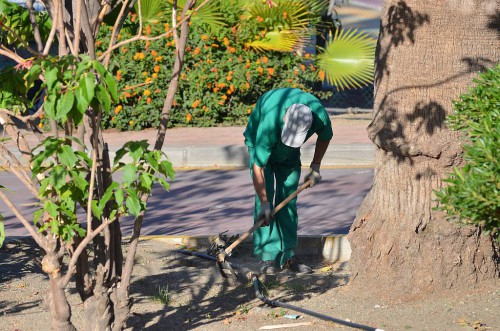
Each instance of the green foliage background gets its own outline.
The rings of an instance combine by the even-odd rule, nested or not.
[[[498,65],[479,75],[474,81],[476,85],[454,103],[455,114],[449,117],[450,128],[464,133],[464,154],[465,166],[461,168],[455,168],[445,181],[448,185],[436,194],[440,203],[439,209],[444,210],[450,219],[463,224],[470,224],[481,226],[486,233],[490,233],[500,241],[500,157],[500,65]]]

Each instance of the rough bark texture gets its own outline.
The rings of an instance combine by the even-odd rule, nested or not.
[[[52,330],[65,331],[71,331],[76,330],[70,320],[71,314],[71,308],[67,300],[61,272],[62,266],[62,259],[58,252],[57,241],[49,239],[45,248],[46,254],[42,261],[42,269],[49,277],[50,290],[47,297],[47,301],[49,308],[51,320],[51,326]]]
[[[439,212],[432,210],[436,205],[433,191],[441,186],[446,175],[454,167],[462,164],[461,149],[457,136],[446,127],[445,118],[453,111],[451,102],[465,92],[477,72],[493,65],[500,57],[500,45],[498,31],[495,27],[499,9],[496,1],[385,1],[382,12],[381,27],[376,56],[375,101],[373,120],[368,129],[369,136],[376,145],[376,160],[373,187],[362,204],[348,236],[353,250],[350,263],[353,273],[351,287],[369,290],[377,289],[390,295],[412,295],[422,292],[476,285],[486,280],[498,280],[499,274],[498,258],[492,240],[474,228],[459,227],[446,221]]]

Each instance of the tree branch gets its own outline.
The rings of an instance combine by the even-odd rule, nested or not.
[[[9,117],[3,116],[3,112],[0,110],[0,118],[3,120],[4,124],[3,124],[5,132],[12,138],[21,154],[28,164],[30,164],[32,156],[31,149],[29,145],[24,137]]]
[[[25,116],[21,116],[9,110],[0,108],[0,112],[2,112],[23,122],[24,123],[28,123],[34,121],[43,111],[43,107],[40,107],[36,112],[30,115]]]
[[[32,182],[26,171],[24,171],[24,168],[17,158],[2,144],[0,146],[0,150],[2,154],[7,155],[9,159],[8,159],[5,156],[4,159],[6,160],[9,171],[13,172],[16,176],[28,189],[36,197],[38,197],[38,192]],[[15,163],[12,166],[9,160],[10,159]]]
[[[94,231],[88,232],[86,236],[77,247],[74,252],[68,264],[68,269],[66,274],[62,282],[63,287],[67,286],[67,285],[70,280],[72,275],[75,268],[75,265],[81,252],[86,248],[87,244],[99,234],[105,227],[109,226],[112,222],[116,220],[116,216],[112,221],[106,220],[97,227]]]
[[[2,190],[0,190],[0,198],[4,201],[7,206],[14,214],[28,231],[33,238],[42,249],[46,249],[46,242],[44,238],[41,233],[37,232],[37,229],[32,225],[30,223],[20,212],[7,196],[6,196]]]
[[[92,158],[92,165],[90,178],[89,193],[87,209],[87,233],[91,233],[92,231],[92,200],[94,188],[95,180],[95,176],[97,160],[97,148],[94,148]]]
[[[141,36],[137,35],[133,37],[116,44],[111,47],[100,56],[98,58],[99,61],[101,61],[110,53],[122,46],[141,40],[148,41],[152,41],[161,39],[169,36],[174,33],[172,29],[162,34],[154,37]],[[202,4],[194,9],[193,12],[194,13],[211,0],[205,0]],[[177,23],[181,24],[190,19],[193,14],[190,14]]]
[[[8,33],[9,33],[22,44],[25,49],[34,56],[37,57],[41,56],[40,55],[39,53],[32,49],[26,41],[13,30],[9,27],[2,23],[1,25],[0,23],[0,28],[6,29]]]
[[[33,6],[33,0],[26,0],[26,5],[29,11],[29,16],[31,23],[33,27],[33,32],[36,44],[37,44],[37,50],[40,54],[43,50],[43,45],[38,25],[36,19],[36,15]]]
[[[0,51],[0,55],[2,55],[11,59],[18,63],[22,63],[26,60],[15,53],[6,48],[4,47],[6,46],[1,45]]]
[[[174,39],[174,42],[176,46],[176,51],[178,52],[179,43],[179,39],[177,31],[177,0],[173,0],[172,13],[172,27]]]
[[[76,57],[78,56],[80,47],[81,26],[82,12],[82,5],[84,0],[77,0],[76,13],[76,19],[74,31],[73,51],[73,55]]]
[[[68,54],[67,53],[66,39],[65,30],[63,16],[63,7],[64,9],[63,2],[65,0],[55,0],[54,3],[55,3],[57,8],[58,8],[56,20],[53,20],[53,24],[57,25],[58,34],[59,54],[60,56]]]
[[[132,1],[129,6],[129,3],[128,5],[129,0],[124,0],[116,21],[115,20],[115,25],[113,27],[109,44],[108,49],[114,45],[117,39],[118,34],[122,27],[127,15],[135,2],[136,1]],[[103,63],[103,65],[107,68],[109,64],[109,61],[111,56],[111,52],[109,52],[105,57]]]
[[[154,148],[160,151],[163,145],[171,108],[179,83],[179,79],[184,62],[184,58],[189,30],[189,20],[183,20],[181,27],[181,35],[179,41],[179,45],[176,45],[177,52],[171,79],[165,100],[162,112],[160,119],[160,123]],[[194,6],[195,0],[187,1],[182,15],[186,15],[186,12],[192,9],[188,5]]]

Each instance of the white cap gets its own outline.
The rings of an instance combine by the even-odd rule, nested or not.
[[[293,104],[286,112],[284,120],[285,124],[281,134],[281,139],[284,144],[288,146],[296,148],[301,146],[304,142],[308,131],[312,124],[312,114],[311,109],[307,106],[303,104]]]

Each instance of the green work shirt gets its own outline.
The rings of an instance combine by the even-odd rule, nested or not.
[[[301,165],[300,156],[300,148],[292,148],[282,143],[281,138],[281,133],[284,126],[283,118],[288,108],[294,104],[304,104],[311,108],[313,118],[313,122],[307,134],[305,141],[307,141],[315,132],[320,140],[329,141],[333,138],[333,133],[330,119],[324,107],[316,97],[299,89],[289,88],[281,88],[266,92],[259,99],[249,118],[247,126],[244,132],[245,143],[254,154],[250,156],[259,167],[264,167],[270,162],[275,162],[291,166],[292,167]]]

